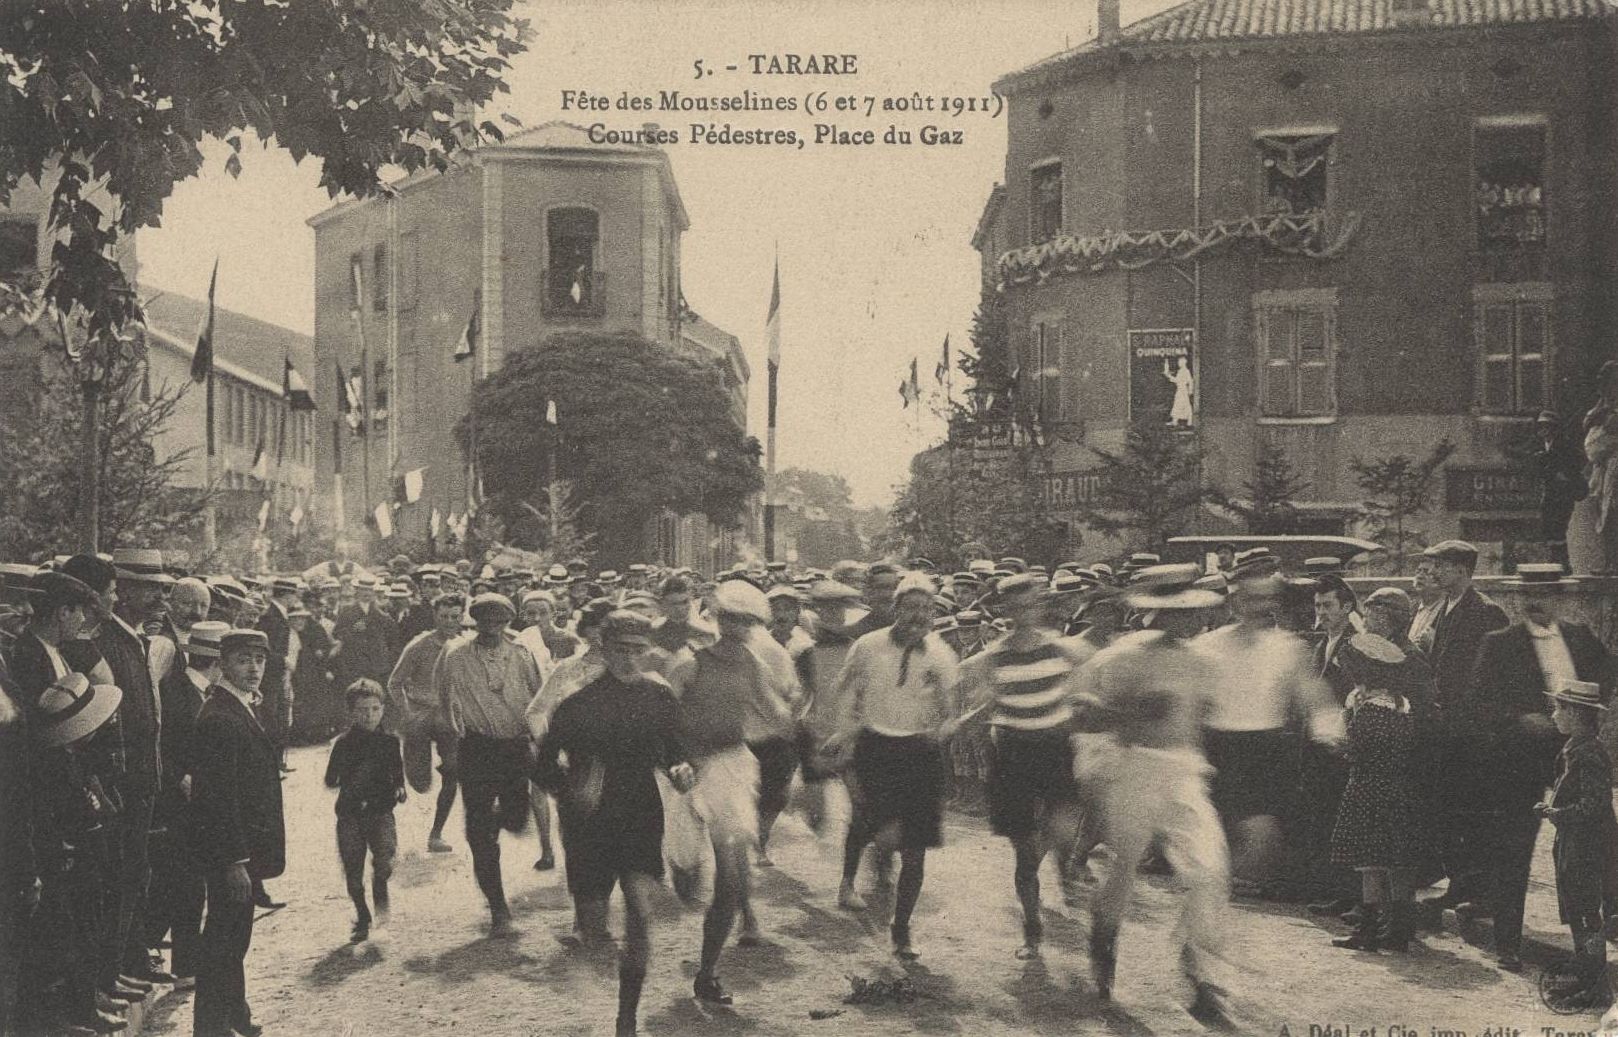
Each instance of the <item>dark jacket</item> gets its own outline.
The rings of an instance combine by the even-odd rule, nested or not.
[[[185,667],[176,672],[171,670],[160,686],[163,709],[163,722],[160,740],[162,755],[162,773],[156,816],[167,824],[176,825],[184,820],[186,801],[181,789],[182,779],[193,772],[196,753],[196,725],[205,701],[204,693],[197,689]]]
[[[157,689],[152,685],[145,643],[138,635],[132,635],[118,620],[108,617],[92,641],[110,667],[115,683],[123,692],[117,716],[123,739],[124,763],[123,787],[126,795],[151,796],[157,792],[161,765],[159,744],[161,707]]]
[[[1324,637],[1315,644],[1312,651],[1313,667],[1314,673],[1329,685],[1334,700],[1338,705],[1342,705],[1353,688],[1355,683],[1346,673],[1337,658],[1342,648],[1354,635],[1353,629],[1349,628],[1333,643],[1329,637]],[[1328,645],[1332,646],[1330,658],[1326,654]]]
[[[374,604],[367,614],[357,604],[342,609],[336,619],[332,636],[342,643],[337,657],[339,682],[343,687],[360,677],[369,677],[385,684],[402,646],[399,640],[397,623],[380,607]]]
[[[1479,728],[1477,718],[1475,680],[1478,656],[1485,635],[1508,626],[1509,621],[1504,610],[1470,586],[1448,613],[1439,617],[1434,626],[1434,639],[1430,654],[1437,690],[1439,711],[1448,737],[1487,740],[1487,732]]]
[[[16,713],[9,722],[0,721],[0,897],[13,904],[17,896],[34,882],[38,870],[34,850],[34,817],[37,806],[31,777],[32,763],[27,716],[12,694],[14,688],[5,675],[5,667],[0,664],[0,713]]]
[[[1588,496],[1588,485],[1584,476],[1582,451],[1563,434],[1557,433],[1548,446],[1541,440],[1533,457],[1542,481],[1541,513],[1544,518],[1559,523],[1563,532],[1577,502]]]
[[[426,602],[418,602],[410,606],[405,612],[398,623],[400,645],[407,644],[417,635],[433,628],[435,624],[435,611],[432,605]]]
[[[381,730],[368,731],[352,728],[334,741],[325,775],[326,786],[339,789],[336,805],[337,816],[376,815],[392,812],[405,783],[400,740],[397,736]]]
[[[281,786],[277,750],[255,716],[229,689],[215,685],[197,719],[191,807],[193,850],[198,859],[210,872],[241,862],[254,878],[272,878],[281,874],[285,865],[285,837]]]
[[[41,695],[56,679],[54,670],[44,645],[31,630],[25,630],[12,642],[9,665],[12,686],[19,704],[30,711],[36,708]]]
[[[1475,671],[1473,709],[1464,720],[1478,740],[1490,744],[1502,776],[1537,794],[1552,782],[1563,737],[1548,726],[1535,733],[1523,728],[1523,717],[1533,715],[1549,718],[1553,704],[1527,624],[1518,622],[1484,636]],[[1579,679],[1594,682],[1610,693],[1614,678],[1612,657],[1589,629],[1577,624],[1557,623]]]
[[[263,701],[259,711],[261,720],[272,735],[278,737],[282,727],[282,713],[289,676],[287,662],[290,649],[290,622],[275,602],[270,602],[260,620],[257,628],[265,634],[269,642],[265,670],[261,685]]]
[[[1558,756],[1555,784],[1548,801],[1555,811],[1550,817],[1556,829],[1553,847],[1553,857],[1560,917],[1564,923],[1586,927],[1599,926],[1613,875],[1613,854],[1618,845],[1618,820],[1615,816],[1612,797],[1613,771],[1610,756],[1596,737],[1571,738]]]

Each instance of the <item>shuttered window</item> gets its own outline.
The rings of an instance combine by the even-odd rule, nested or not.
[[[1475,294],[1475,336],[1478,355],[1477,404],[1482,413],[1505,416],[1534,414],[1547,405],[1548,370],[1551,356],[1551,300],[1548,286],[1479,285]]]
[[[1261,414],[1266,417],[1287,418],[1329,417],[1335,414],[1335,297],[1330,293],[1308,293],[1289,300],[1286,293],[1266,293],[1255,301],[1254,315],[1257,350],[1260,364]]]

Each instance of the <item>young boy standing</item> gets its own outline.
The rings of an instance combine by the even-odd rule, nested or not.
[[[378,925],[385,923],[389,911],[388,880],[391,875],[397,840],[393,808],[406,798],[400,740],[397,736],[379,729],[385,705],[382,685],[368,677],[355,680],[345,692],[352,726],[334,742],[325,778],[326,786],[339,789],[336,805],[338,848],[348,891],[357,911],[351,941],[356,944],[368,939],[373,916],[367,905],[363,873],[368,850],[372,859],[373,890]]]
[[[1549,799],[1536,805],[1536,812],[1556,826],[1553,854],[1560,919],[1570,927],[1574,948],[1572,973],[1556,993],[1592,1005],[1604,1005],[1610,998],[1603,924],[1603,880],[1614,832],[1618,830],[1612,799],[1612,761],[1598,737],[1600,712],[1605,710],[1597,683],[1573,680],[1549,694],[1554,701],[1552,719],[1558,731],[1568,738],[1558,760],[1558,775]]]

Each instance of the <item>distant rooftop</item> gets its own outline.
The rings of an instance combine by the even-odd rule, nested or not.
[[[294,366],[311,387],[318,385],[313,338],[300,332],[215,306],[214,353],[221,366],[240,369],[280,390],[283,378],[283,364],[289,352]],[[145,305],[148,328],[163,333],[166,343],[189,356],[194,352],[196,340],[206,313],[206,302],[161,289]]]

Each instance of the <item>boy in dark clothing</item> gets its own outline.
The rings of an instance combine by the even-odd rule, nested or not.
[[[1604,880],[1618,822],[1612,802],[1613,763],[1597,735],[1602,705],[1599,684],[1574,680],[1566,688],[1548,693],[1554,701],[1552,718],[1558,730],[1569,738],[1559,757],[1557,780],[1547,801],[1536,804],[1536,812],[1556,827],[1553,855],[1560,919],[1571,928],[1574,950],[1571,974],[1557,986],[1556,994],[1588,1006],[1604,1005],[1611,999],[1603,928]]]
[[[353,726],[334,742],[325,778],[326,786],[339,789],[336,803],[338,848],[348,891],[356,907],[356,919],[351,937],[353,944],[368,940],[373,917],[367,905],[363,876],[367,851],[371,854],[374,898],[378,925],[385,924],[389,909],[388,880],[391,875],[397,840],[393,809],[406,796],[401,747],[398,737],[379,729],[384,707],[384,691],[379,683],[366,677],[352,682],[345,694]]]

